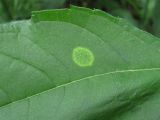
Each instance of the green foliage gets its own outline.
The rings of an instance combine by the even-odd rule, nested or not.
[[[3,12],[5,11],[8,18],[8,20],[13,20],[22,19],[29,18],[31,14],[31,11],[35,10],[46,9],[53,8],[57,8],[62,7],[65,1],[66,0],[1,0],[1,4],[2,4],[4,10]]]
[[[160,7],[159,0],[97,0],[97,1],[95,0],[94,4],[90,4],[93,2],[92,1],[88,0],[88,5],[85,6],[89,7],[102,9],[110,13],[115,16],[125,18],[129,22],[139,27],[140,28],[158,36],[160,32],[159,27],[157,29],[157,26],[159,26],[159,11]],[[85,0],[80,0],[83,1]]]
[[[14,20],[29,19],[31,14],[31,11],[48,9],[52,9],[66,7],[71,5],[69,4],[91,8],[95,8],[103,10],[117,17],[121,17],[126,19],[127,21],[140,28],[158,36],[160,32],[159,28],[156,27],[159,26],[159,19],[158,19],[160,6],[158,2],[160,1],[158,0],[1,0],[0,3],[0,12],[1,16],[0,18],[0,22],[4,22]]]
[[[2,7],[2,4],[0,4],[0,16],[1,14],[0,18],[0,22],[1,22],[5,21],[6,17]]]
[[[153,28],[153,30],[155,34],[156,35],[160,37],[160,1],[158,0],[157,1],[156,6],[154,10],[154,14],[153,19],[154,22],[152,23],[154,23]]]
[[[85,8],[72,7],[69,9],[53,10],[32,12],[32,20],[30,20],[15,22],[0,25],[0,64],[1,68],[0,75],[0,120],[107,120],[158,120],[160,117],[160,62],[160,39],[138,29],[129,24],[124,19],[116,18],[97,9],[93,10]]]

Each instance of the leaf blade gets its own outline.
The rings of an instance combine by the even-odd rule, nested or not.
[[[121,101],[117,100],[113,107],[109,106],[96,107],[95,106],[106,101],[102,98],[106,95],[101,88],[97,92],[102,95],[100,98],[96,97],[97,103],[95,103],[90,99],[95,97],[93,93],[96,92],[95,85],[87,82],[97,77],[98,84],[97,88],[103,86],[106,92],[107,89],[114,87],[113,82],[110,87],[106,85],[108,81],[115,82],[119,86],[120,82],[124,82],[126,79],[126,91],[123,92],[127,94],[124,98],[127,102],[127,96],[136,99],[136,95],[134,95],[136,88],[143,90],[136,93],[140,96],[144,92],[149,93],[149,96],[155,93],[158,97],[157,88],[159,85],[159,56],[159,39],[137,29],[126,23],[122,20],[103,13],[102,11],[96,10],[92,11],[88,9],[73,7],[70,9],[66,9],[62,10],[35,12],[32,17],[32,21],[25,21],[21,23],[16,23],[9,25],[2,25],[0,33],[2,37],[0,40],[1,44],[1,52],[26,63],[27,63],[33,67],[26,65],[21,65],[19,61],[17,65],[15,61],[13,63],[1,57],[1,62],[2,66],[5,62],[8,62],[4,65],[10,66],[6,69],[3,69],[0,73],[5,75],[0,78],[0,82],[3,84],[2,88],[6,90],[11,98],[10,102],[4,103],[7,100],[0,101],[2,110],[0,113],[3,119],[14,119],[18,118],[24,119],[56,119],[60,120],[65,118],[69,120],[77,117],[80,120],[89,120],[94,118],[97,120],[100,118],[105,119],[107,118],[112,119],[117,119],[112,116],[112,109],[116,111],[116,115],[122,117],[122,119],[133,119],[128,117],[128,113],[125,111],[121,112],[121,107],[116,104]],[[93,54],[95,58],[93,65],[89,67],[81,67],[76,65],[72,59],[72,51],[79,46],[89,49]],[[144,73],[142,75],[138,73],[134,75],[128,73],[123,76],[123,72],[117,77],[121,80],[115,81],[112,77],[116,77],[113,75],[109,80],[107,77],[102,79],[101,76],[104,73],[120,73],[115,71],[125,71],[139,70]],[[62,105],[65,93],[64,85],[69,85],[80,84],[71,90],[67,100],[64,100],[68,106]],[[127,79],[137,80],[137,83],[130,83],[135,84],[134,89],[130,91],[133,96],[128,94],[129,80]],[[152,120],[154,116],[142,118],[137,118],[138,115],[131,114],[130,116],[133,116],[137,119],[145,119]],[[15,110],[19,111],[22,109],[22,114],[6,113]],[[16,88],[16,93],[13,89],[19,81],[19,85],[27,85],[23,87]],[[49,78],[47,83],[44,76],[36,77],[39,75],[44,75],[44,72]],[[83,90],[84,96],[78,88],[84,85],[84,92]],[[113,93],[109,89],[111,96],[106,96],[106,99],[112,99]],[[86,98],[87,102],[83,99],[83,101],[76,101],[79,97]],[[84,113],[82,111],[88,109],[86,107],[95,107],[95,109],[90,109]],[[48,96],[48,90],[53,92],[55,95]],[[77,98],[74,97],[72,91],[78,92]],[[33,70],[33,68],[38,68],[41,73],[37,74],[37,71]],[[117,93],[117,98],[120,99],[123,95]],[[146,86],[139,86],[138,80]],[[80,104],[86,104],[79,111]],[[87,85],[95,90],[91,91],[87,88]],[[82,78],[87,79],[85,82],[78,80]],[[36,101],[42,101],[37,104],[36,102],[32,103],[32,99]],[[70,106],[72,102],[76,102],[75,106]],[[45,113],[38,111],[41,109],[45,109]],[[47,96],[43,98],[38,98],[42,95]],[[144,100],[140,97],[137,102]],[[10,83],[10,87],[6,88],[8,83]],[[31,114],[29,110],[36,111]],[[117,91],[122,90],[122,85]],[[125,105],[129,104],[124,104],[125,110],[128,109]],[[84,19],[76,19],[81,17],[82,15]],[[9,67],[11,71],[9,75],[8,74]],[[4,77],[7,82],[4,85]],[[33,79],[28,78],[29,74]],[[13,81],[11,83],[11,77],[13,77]],[[151,87],[151,82],[155,83]],[[132,100],[128,103],[132,105]],[[59,111],[63,113],[61,117]],[[94,76],[93,78],[87,77],[89,76]],[[55,92],[60,89],[61,92]],[[82,113],[81,117],[77,115]],[[70,108],[70,112],[66,110]],[[57,117],[52,116],[58,114]],[[30,109],[30,106],[35,107]],[[89,92],[93,95],[91,97]],[[11,105],[7,103],[12,102]],[[46,109],[44,105],[48,106]],[[158,115],[154,117],[157,119]],[[106,112],[109,108],[110,111]],[[12,49],[16,47],[16,50]],[[154,70],[149,72],[148,70]],[[55,114],[51,114],[52,111]],[[47,94],[45,95],[45,90]]]

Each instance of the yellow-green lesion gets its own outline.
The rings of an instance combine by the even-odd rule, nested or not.
[[[92,52],[92,51],[87,48],[81,47],[77,47],[73,49],[72,58],[73,60],[78,66],[83,67],[88,67],[93,65],[94,60],[94,56]]]

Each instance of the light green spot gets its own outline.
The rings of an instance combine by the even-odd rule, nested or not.
[[[78,47],[74,49],[73,48],[72,58],[75,63],[79,66],[81,67],[85,67],[92,66],[92,65],[94,61],[94,56],[92,52],[88,49],[83,47]]]

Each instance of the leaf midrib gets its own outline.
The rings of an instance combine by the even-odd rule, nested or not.
[[[102,76],[106,75],[115,74],[122,73],[137,72],[152,71],[160,71],[160,68],[146,68],[142,69],[129,69],[117,71],[113,71],[100,74],[88,76],[89,77],[84,77],[73,81],[68,83],[64,84],[61,85],[47,90],[36,94],[32,95],[28,97],[26,97],[22,99],[17,100],[1,106],[0,107],[1,110],[2,108],[8,106],[13,103],[15,103],[19,101],[22,101],[28,98],[32,98],[33,97],[44,93],[54,89],[59,89],[57,88],[68,86],[68,85],[83,81],[84,80],[93,78]]]

